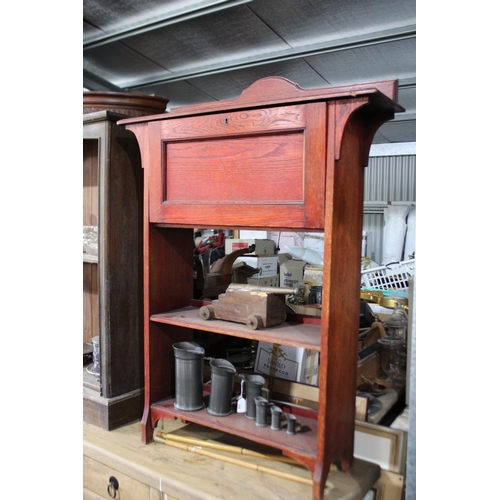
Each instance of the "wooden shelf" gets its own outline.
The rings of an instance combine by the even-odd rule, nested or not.
[[[317,446],[317,420],[301,416],[298,420],[301,421],[302,431],[292,435],[287,434],[285,429],[274,431],[269,425],[265,427],[257,427],[254,420],[248,419],[243,414],[233,413],[227,416],[221,417],[210,415],[207,410],[208,402],[207,396],[205,408],[197,411],[189,412],[179,410],[174,406],[175,398],[163,400],[152,405],[152,415],[153,421],[163,418],[176,418],[226,432],[269,446],[286,451],[291,451],[293,455],[298,455],[302,457],[315,458]]]
[[[220,334],[243,338],[292,346],[297,346],[315,350],[320,350],[320,328],[318,325],[297,323],[286,323],[276,326],[258,330],[253,330],[243,324],[224,321],[215,319],[207,320],[202,319],[199,315],[199,308],[193,306],[160,314],[151,315],[151,321]]]

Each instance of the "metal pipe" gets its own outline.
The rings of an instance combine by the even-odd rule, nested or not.
[[[243,284],[232,283],[228,286],[226,291],[240,291],[257,292],[261,292],[271,294],[292,295],[299,295],[299,288],[276,287],[268,286],[261,286],[257,285]]]
[[[303,58],[312,57],[328,53],[342,51],[397,41],[416,38],[416,31],[415,24],[372,34],[365,37],[354,37],[348,40],[315,44],[309,46],[287,49],[246,58],[235,61],[223,61],[213,65],[206,65],[184,71],[171,72],[168,76],[156,79],[139,79],[125,83],[123,87],[130,91],[138,88],[143,89],[150,86],[176,82],[249,68]]]

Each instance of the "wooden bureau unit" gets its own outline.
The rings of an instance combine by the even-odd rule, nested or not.
[[[83,420],[110,430],[140,417],[143,405],[143,311],[142,276],[143,172],[138,144],[134,134],[115,123],[120,119],[164,110],[168,101],[157,96],[147,96],[109,92],[85,92],[83,96],[83,226],[98,226],[98,256],[83,253],[83,344],[91,344],[93,337],[100,337],[100,379],[83,369]]]
[[[144,271],[145,404],[142,422],[142,441],[152,442],[154,428],[159,418],[178,418],[238,435],[277,448],[306,465],[313,478],[312,499],[322,499],[325,483],[332,462],[347,473],[352,465],[354,433],[364,172],[372,139],[379,126],[403,109],[397,103],[397,82],[390,81],[340,87],[305,90],[282,77],[269,77],[255,82],[235,100],[177,108],[166,114],[127,119],[119,121],[135,134],[139,143],[145,175]],[[200,322],[192,305],[193,283],[193,227],[310,231],[322,231],[325,235],[322,320],[320,325],[284,323],[267,329],[253,330],[218,320]],[[306,347],[320,351],[318,417],[302,423],[309,430],[292,436],[256,426],[239,413],[216,419],[205,410],[183,413],[174,407],[174,342],[192,339],[193,329],[298,347]]]

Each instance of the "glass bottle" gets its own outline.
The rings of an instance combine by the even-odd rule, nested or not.
[[[407,314],[405,310],[402,306],[401,302],[396,300],[394,310],[391,316],[387,320],[383,322],[385,327],[387,328],[388,334],[391,337],[396,337],[400,338],[406,343],[406,336],[408,324],[408,318]]]

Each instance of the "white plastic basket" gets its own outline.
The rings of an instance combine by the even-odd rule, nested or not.
[[[379,267],[367,269],[361,271],[361,284],[363,289],[376,290],[390,290],[407,291],[409,286],[408,279],[414,274],[415,266],[415,259],[393,263]]]

